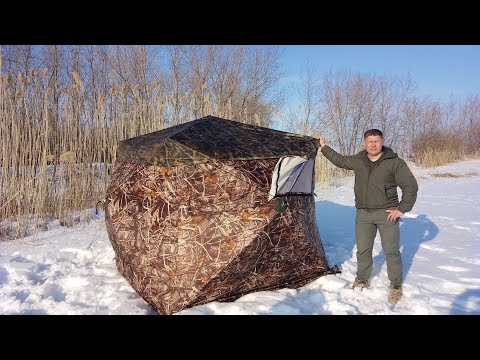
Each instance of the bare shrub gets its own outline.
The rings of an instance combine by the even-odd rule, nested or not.
[[[467,149],[466,150],[469,157],[476,158],[480,158],[480,114],[478,114],[479,118],[477,123],[472,123],[468,131]]]
[[[459,141],[458,135],[448,130],[435,130],[433,131],[424,133],[413,140],[413,151],[415,155],[415,160],[417,164],[426,167],[432,167],[439,166],[454,162],[463,158],[464,154],[462,141]]]

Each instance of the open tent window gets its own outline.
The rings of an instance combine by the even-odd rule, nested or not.
[[[268,197],[268,201],[280,196],[291,195],[313,195],[313,179],[314,159],[309,159],[307,160],[301,157],[295,156],[291,157],[284,157],[280,158],[275,167],[273,172],[271,188]]]

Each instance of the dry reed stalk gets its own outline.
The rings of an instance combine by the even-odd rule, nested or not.
[[[267,127],[273,112],[270,102],[250,90],[259,88],[252,71],[262,62],[248,63],[249,48],[243,47],[213,47],[209,57],[202,58],[190,68],[180,57],[175,65],[178,77],[167,71],[152,72],[153,77],[144,76],[144,66],[138,77],[133,58],[121,57],[117,67],[110,67],[90,73],[85,68],[77,69],[72,62],[68,71],[52,61],[40,69],[26,68],[19,72],[4,68],[4,60],[0,51],[0,223],[12,222],[7,227],[16,231],[4,231],[14,237],[29,233],[32,227],[43,227],[49,220],[66,218],[74,211],[83,209],[85,214],[94,207],[97,201],[105,197],[109,174],[107,169],[115,163],[117,143],[122,140],[192,120],[192,115],[199,117],[210,114]],[[454,161],[462,157],[463,153],[449,142],[446,152],[434,150],[415,152],[418,165],[435,166]],[[419,116],[425,112],[420,102],[413,102],[408,123],[398,125],[403,137],[395,140],[403,144],[405,139],[414,139],[413,130],[424,122]],[[331,183],[332,179],[349,173],[335,167],[318,155],[317,160],[316,179],[321,185]],[[104,54],[100,51],[94,61],[110,60],[108,51]],[[205,76],[192,76],[197,68],[211,71]],[[180,49],[179,54],[188,54],[188,50]],[[298,120],[293,128],[301,129]],[[61,155],[71,153],[70,160]],[[63,70],[64,78],[56,77]],[[312,130],[305,128],[305,135]],[[468,126],[460,131],[468,132]],[[480,157],[479,152],[470,155]],[[477,118],[472,111],[472,120]]]

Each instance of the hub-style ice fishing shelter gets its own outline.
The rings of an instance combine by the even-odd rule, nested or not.
[[[186,308],[214,301],[232,301],[250,292],[283,288],[297,288],[323,275],[337,271],[337,267],[329,268],[316,224],[313,190],[314,184],[314,160],[318,147],[315,138],[208,116],[190,122],[119,142],[116,161],[107,192],[106,223],[108,234],[116,255],[116,264],[119,271],[139,294],[161,314],[171,314]]]

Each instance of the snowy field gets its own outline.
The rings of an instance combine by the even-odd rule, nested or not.
[[[236,314],[240,315],[267,314],[303,314],[308,315],[339,314],[480,314],[480,160],[470,160],[431,169],[411,168],[419,183],[418,199],[412,211],[402,218],[401,235],[404,281],[404,296],[395,307],[387,302],[389,287],[385,259],[378,236],[374,248],[374,265],[370,288],[362,291],[349,288],[355,276],[356,266],[354,231],[354,210],[353,178],[343,179],[328,189],[317,189],[316,208],[317,222],[330,266],[338,264],[342,274],[323,276],[299,289],[285,289],[248,294],[234,302],[226,303],[214,302],[181,311],[178,315]],[[49,231],[41,233],[36,241],[31,238],[0,242],[0,314],[157,314],[137,293],[117,271],[114,261],[114,253],[108,239],[102,212],[87,227],[67,228],[52,222]]]

